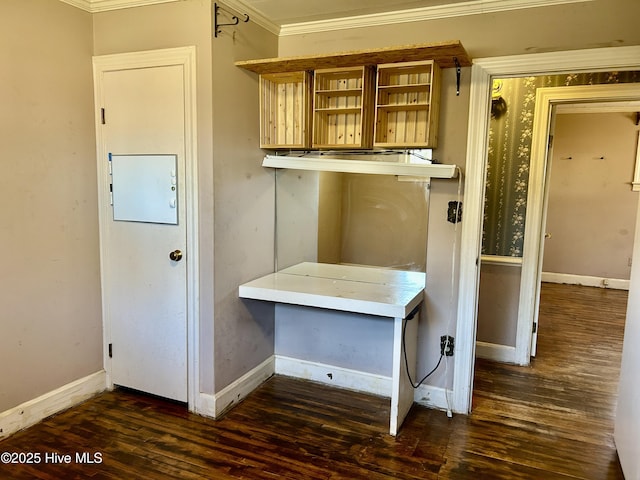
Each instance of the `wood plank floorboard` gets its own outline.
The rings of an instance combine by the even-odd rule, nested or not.
[[[455,480],[500,479],[588,480],[623,479],[613,442],[613,425],[627,293],[614,290],[546,284],[542,288],[538,355],[528,368],[477,360],[472,415],[448,418],[444,412],[414,406],[396,439],[387,434],[389,406],[388,399],[279,376],[273,377],[217,422],[188,412],[184,405],[122,389],[107,392],[0,442],[0,452],[41,453],[41,463],[28,465],[0,464],[0,479],[318,479],[451,479]],[[44,455],[53,453],[73,455],[71,464],[45,463]],[[90,464],[76,462],[75,454],[101,455],[101,463]]]

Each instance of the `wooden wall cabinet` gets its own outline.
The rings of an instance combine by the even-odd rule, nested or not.
[[[436,148],[437,142],[440,84],[440,68],[432,60],[383,64],[376,66],[347,67],[295,72],[262,74],[260,78],[260,89],[261,149],[366,149],[374,147],[385,148]]]
[[[373,141],[372,127],[374,115],[372,102],[374,89],[375,75],[372,67],[367,66],[314,70],[313,127],[312,147],[329,149],[340,148],[371,148]]]
[[[440,68],[432,61],[409,62],[382,64],[377,66],[377,79],[375,117],[375,135],[374,146],[388,148],[437,147],[437,139],[440,89]]]
[[[305,56],[239,61],[236,65],[260,75],[261,127],[260,145],[266,149],[305,149],[436,148],[437,140],[440,88],[440,68],[469,67],[472,61],[459,41],[444,42]]]
[[[312,74],[306,70],[296,72],[260,74],[260,147],[267,149],[277,149],[281,148],[296,149],[306,149],[310,147],[311,127]]]

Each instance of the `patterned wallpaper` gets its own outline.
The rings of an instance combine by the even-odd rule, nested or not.
[[[615,83],[640,83],[640,71],[632,72],[608,72],[552,75],[494,80],[492,114],[489,137],[482,254],[521,257],[523,247],[531,144],[536,92],[537,88]]]

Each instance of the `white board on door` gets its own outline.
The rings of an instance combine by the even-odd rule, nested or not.
[[[177,190],[177,155],[166,155],[152,154],[150,155],[110,155],[112,182],[113,210],[113,220],[118,221],[124,221],[169,224],[178,225]]]

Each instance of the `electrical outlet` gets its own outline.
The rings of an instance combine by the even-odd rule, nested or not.
[[[451,201],[448,203],[447,218],[448,222],[453,223],[457,223],[461,221],[462,217],[462,203],[455,201]]]
[[[445,335],[440,338],[441,355],[449,356],[453,356],[454,352],[454,337]]]
[[[448,335],[447,340],[447,345],[445,349],[445,355],[448,356],[453,356],[454,352],[454,337]]]

